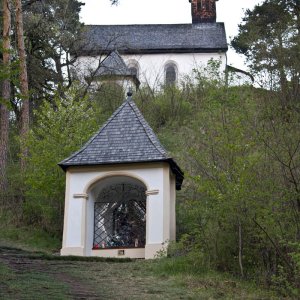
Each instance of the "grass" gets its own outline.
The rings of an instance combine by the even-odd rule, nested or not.
[[[101,299],[196,299],[193,291],[189,291],[185,286],[180,284],[171,277],[157,277],[152,270],[153,262],[141,260],[117,260],[103,259],[96,261],[92,258],[71,257],[63,258],[53,255],[49,260],[50,254],[44,255],[40,253],[32,253],[18,249],[6,247],[0,247],[0,282],[1,288],[0,299],[30,299],[34,298],[43,299],[71,299],[80,293],[83,299],[89,298],[89,295]],[[23,291],[29,291],[29,292],[23,295]]]
[[[248,282],[238,280],[226,274],[214,272],[199,272],[181,271],[182,263],[181,259],[164,258],[150,261],[140,260],[114,260],[102,258],[65,257],[37,252],[33,252],[7,247],[0,247],[0,299],[7,299],[72,299],[80,294],[82,298],[117,299],[281,299],[272,292],[260,289],[256,286]]]
[[[188,257],[174,258],[164,258],[148,261],[140,260],[88,257],[78,257],[74,256],[62,257],[57,254],[61,244],[57,238],[50,236],[41,230],[25,227],[15,227],[8,223],[4,225],[0,223],[0,299],[73,299],[77,297],[84,299],[186,299],[281,299],[275,293],[257,287],[254,283],[239,280],[227,274],[208,271],[200,265],[196,265],[194,260]]]
[[[44,231],[33,228],[27,227],[21,227],[17,228],[10,226],[2,227],[0,224],[0,231],[1,241],[2,245],[6,245],[10,247],[19,247],[23,249],[29,249],[32,251],[41,251],[49,253],[59,252],[58,251],[61,245],[60,239],[47,235]]]
[[[186,257],[177,257],[175,258],[163,258],[156,262],[153,270],[157,276],[166,277],[171,277],[181,282],[181,284],[191,290],[197,295],[198,299],[281,299],[275,292],[264,289],[253,282],[239,279],[229,274],[205,269],[202,265],[196,265],[196,260],[192,261]]]
[[[50,235],[41,229],[36,228],[31,226],[23,226],[17,225],[11,222],[12,216],[9,215],[9,213],[2,209],[0,209],[0,240],[2,246],[14,247],[18,247],[26,250],[35,251],[42,251],[46,253],[53,253],[58,252],[61,246],[61,242],[59,238]]]
[[[36,271],[29,270],[25,272],[21,272],[17,270],[13,270],[1,262],[0,263],[0,299],[31,299],[38,298],[43,299],[68,299],[68,286],[60,281],[56,280],[49,274]]]
[[[183,286],[171,277],[156,277],[151,268],[151,262],[139,261],[140,260],[119,264],[102,262],[104,263],[97,264],[81,263],[81,269],[72,268],[72,274],[79,277],[84,277],[88,282],[92,282],[95,287],[97,294],[106,299],[194,299],[194,293]]]

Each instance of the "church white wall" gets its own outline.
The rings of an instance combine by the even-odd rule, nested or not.
[[[187,75],[191,75],[194,69],[200,69],[206,66],[210,59],[221,60],[222,64],[221,70],[225,70],[226,60],[225,54],[211,53],[193,53],[189,54],[183,53],[181,54],[176,53],[172,54],[156,54],[134,55],[122,55],[122,57],[127,65],[128,64],[133,61],[135,61],[139,64],[140,68],[140,73],[139,80],[144,84],[148,84],[151,88],[155,88],[164,83],[165,79],[165,67],[167,63],[173,62],[177,66],[178,76],[179,81]]]
[[[147,85],[156,90],[160,85],[164,84],[165,76],[165,67],[167,63],[172,62],[177,66],[178,74],[179,74],[178,79],[179,81],[187,75],[191,75],[194,69],[200,69],[206,66],[209,60],[213,59],[221,62],[221,70],[225,70],[226,62],[226,57],[225,53],[172,53],[168,54],[152,54],[130,55],[127,54],[121,55],[127,65],[133,62],[137,62],[139,69],[139,79],[142,85]],[[99,65],[99,60],[101,61],[106,57],[93,57],[83,56],[78,58],[74,66],[76,74],[83,80],[85,76],[89,76],[93,70],[95,70]]]

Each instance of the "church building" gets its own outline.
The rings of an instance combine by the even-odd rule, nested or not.
[[[225,70],[226,64],[226,53],[228,49],[224,24],[216,21],[216,0],[189,0],[191,7],[192,23],[188,24],[121,25],[86,25],[85,30],[79,43],[73,54],[77,59],[73,70],[81,80],[97,82],[111,80],[124,80],[130,85],[137,88],[140,84],[155,89],[165,84],[174,84],[179,83],[180,79],[186,75],[191,75],[192,71],[206,66],[209,60],[213,59],[221,62],[221,68]],[[106,67],[109,60],[118,60],[117,64],[122,66],[121,70],[111,65],[108,76]],[[113,55],[113,59],[108,58]]]

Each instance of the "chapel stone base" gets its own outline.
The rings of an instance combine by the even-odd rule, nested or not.
[[[161,244],[149,244],[145,246],[145,259],[151,259],[158,258],[158,257],[166,255],[166,251],[165,247]]]
[[[91,255],[92,256],[103,257],[107,257],[107,258],[111,257],[116,258],[124,258],[141,259],[145,258],[145,248],[126,248],[122,249],[102,249],[92,250]]]
[[[131,248],[109,249],[94,249],[90,251],[90,256],[95,257],[103,257],[110,258],[108,257],[117,258],[121,258],[144,259],[153,259],[161,256],[162,255],[166,255],[165,247],[161,244],[150,244],[145,246],[145,248]],[[86,256],[85,249],[81,247],[67,247],[61,249],[61,256]]]
[[[62,248],[60,252],[61,255],[64,256],[85,256],[85,249],[82,247],[65,247],[67,248]]]

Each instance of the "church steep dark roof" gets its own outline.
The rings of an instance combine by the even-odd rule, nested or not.
[[[65,170],[70,166],[79,166],[102,165],[126,163],[151,162],[158,162],[163,161],[169,163],[172,170],[176,177],[176,188],[180,190],[183,179],[183,173],[173,159],[169,156],[164,148],[160,143],[154,132],[146,121],[133,101],[129,97],[115,112],[110,118],[94,136],[79,150],[58,164]]]
[[[121,53],[127,53],[131,54],[140,53],[194,53],[227,51],[228,48],[227,43],[224,23],[217,23],[182,24],[127,25],[87,25],[78,45],[74,51],[76,55],[98,55],[102,53],[108,53],[116,49]]]

